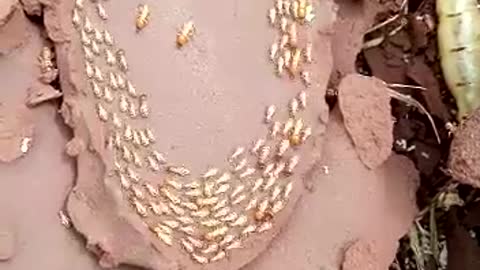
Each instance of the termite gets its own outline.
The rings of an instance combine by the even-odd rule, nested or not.
[[[282,189],[277,185],[273,190],[270,197],[270,201],[272,202],[276,200],[281,193]]]
[[[265,139],[261,138],[253,142],[251,150],[251,153],[256,154],[262,145],[263,146],[265,143]]]
[[[291,145],[295,146],[299,145],[302,141],[301,133],[302,131],[303,125],[303,121],[300,117],[300,119],[297,119],[293,128],[293,130],[289,138]]]
[[[250,167],[246,168],[239,176],[239,179],[242,179],[246,177],[250,176],[255,173],[256,170],[254,168]]]
[[[226,255],[225,251],[222,250],[220,251],[214,256],[210,259],[211,262],[215,262],[220,260],[226,257]]]
[[[271,61],[274,61],[277,53],[278,51],[278,44],[279,43],[275,42],[271,45],[270,50],[270,52],[269,57]]]
[[[281,123],[277,121],[273,123],[272,124],[270,128],[270,132],[269,134],[271,138],[275,138],[278,134],[278,131],[279,133],[281,127]]]
[[[237,195],[245,189],[245,186],[244,185],[240,185],[236,187],[230,196],[231,196],[231,198],[235,197]]]
[[[150,11],[148,5],[144,4],[142,4],[137,7],[137,13],[135,25],[136,25],[137,32],[141,30],[146,27],[149,21],[150,13]]]
[[[122,89],[126,87],[126,80],[119,72],[117,75],[117,79],[118,87]]]
[[[98,44],[95,40],[91,40],[91,45],[92,51],[95,55],[99,55],[100,53],[100,48]]]
[[[302,143],[306,142],[307,139],[311,136],[312,132],[312,131],[311,127],[306,127],[301,133],[301,138],[300,138]]]
[[[147,191],[151,196],[156,197],[159,195],[158,189],[149,183],[145,183],[144,186]]]
[[[194,250],[194,248],[192,244],[186,240],[185,239],[181,239],[181,241],[180,241],[182,246],[187,252],[192,253]]]
[[[71,221],[70,219],[64,211],[60,211],[58,214],[62,225],[67,228],[71,227]]]
[[[213,189],[215,185],[215,182],[209,181],[204,184],[204,195],[208,197],[211,197],[213,194]]]
[[[87,33],[82,29],[80,32],[80,39],[82,44],[86,46],[90,46],[91,42],[91,40]]]
[[[312,43],[310,42],[309,41],[306,45],[306,46],[304,50],[304,54],[305,60],[307,63],[311,63],[312,61]]]
[[[276,109],[275,105],[271,105],[266,108],[264,120],[265,123],[269,123],[271,122],[274,115],[276,111]]]
[[[296,156],[291,157],[288,162],[287,167],[285,171],[288,174],[292,174],[300,159],[298,155],[294,155]]]
[[[270,222],[268,221],[263,223],[257,228],[257,232],[261,233],[271,229],[273,226],[274,225]]]
[[[109,115],[107,111],[103,105],[99,103],[98,103],[96,107],[97,107],[97,113],[100,120],[104,122],[108,121]]]
[[[298,67],[300,60],[301,55],[301,51],[299,48],[295,48],[293,52],[292,59],[290,66],[289,65],[289,70],[291,78],[295,77]]]
[[[125,53],[123,49],[119,49],[116,53],[117,61],[121,70],[125,72],[128,70],[128,66],[127,61],[125,55]]]
[[[265,164],[270,153],[270,146],[264,146],[260,148],[258,158],[258,164],[263,165]]]
[[[213,218],[221,218],[225,216],[230,213],[231,209],[228,207],[224,207],[215,212],[213,216],[215,217]]]
[[[192,253],[192,257],[197,263],[204,264],[208,263],[209,259],[205,257],[194,253]]]
[[[194,33],[195,29],[193,21],[188,21],[188,22],[184,24],[180,30],[177,35],[176,42],[178,48],[180,48],[184,46],[190,40]]]
[[[140,216],[145,217],[147,216],[147,208],[137,200],[135,198],[132,202],[137,212]]]
[[[285,137],[286,136],[290,133],[291,130],[294,126],[294,119],[292,118],[290,118],[286,121],[288,122],[285,122],[282,133]]]
[[[277,69],[276,72],[278,76],[282,76],[285,65],[285,61],[283,57],[284,56],[279,56],[281,57],[278,57],[276,65]]]
[[[206,179],[214,176],[219,172],[219,169],[217,168],[211,168],[207,170],[202,176],[202,178]]]
[[[94,36],[95,40],[99,43],[102,43],[104,40],[103,33],[97,28],[95,28],[94,31]]]
[[[479,34],[478,30],[475,26],[480,23],[480,13],[478,9],[476,0],[460,0],[456,1],[442,0],[437,0],[436,2],[439,21],[438,30],[438,39],[439,53],[441,57],[441,65],[446,82],[452,94],[455,98],[458,109],[457,117],[459,120],[466,116],[480,106],[480,94],[478,91],[480,84],[480,62],[476,60],[480,55],[480,53],[477,48],[479,44],[478,36]]]
[[[306,0],[299,0],[295,1],[298,2],[298,8],[297,10],[298,14],[298,18],[302,20],[305,19],[306,15],[306,7],[307,5]]]
[[[245,208],[246,211],[253,209],[255,206],[256,208],[256,206],[258,199],[255,197],[250,200]]]
[[[83,9],[84,5],[84,1],[82,0],[76,0],[75,3],[75,7],[81,10]]]
[[[243,235],[247,235],[252,233],[255,232],[256,228],[257,228],[256,225],[252,224],[247,226],[242,230],[241,234]]]
[[[222,241],[220,241],[220,246],[224,246],[232,242],[235,238],[235,236],[231,234],[228,234],[223,237]]]
[[[242,215],[235,220],[235,221],[230,224],[232,227],[239,226],[243,226],[247,223],[248,219],[249,218],[245,215]]]
[[[94,56],[92,52],[88,47],[84,46],[83,48],[85,59],[85,60],[89,62],[93,62],[94,58]]]
[[[305,109],[307,105],[307,95],[305,91],[301,91],[298,95],[297,97],[298,99],[299,104],[301,108],[301,109]]]
[[[212,207],[212,211],[216,211],[221,208],[226,206],[228,204],[228,200],[226,199],[222,199],[224,200],[220,200],[216,205]]]
[[[81,23],[81,19],[79,13],[77,9],[73,9],[72,16],[72,22],[75,27],[79,27]]]
[[[309,71],[305,71],[305,70],[300,72],[300,76],[303,84],[304,84],[305,87],[310,87],[311,84],[310,73]]]
[[[231,222],[236,219],[238,218],[238,214],[235,212],[230,212],[230,213],[222,218],[221,219],[222,221],[227,222]]]
[[[183,224],[193,224],[194,222],[194,221],[191,217],[185,216],[180,216],[182,217],[177,217],[177,220],[181,222]]]
[[[264,181],[264,179],[262,178],[257,178],[255,181],[251,190],[252,193],[258,190],[262,185]],[[256,205],[256,202],[255,203]]]
[[[98,66],[94,66],[94,78],[99,82],[103,82],[104,79],[103,74],[99,67]]]
[[[277,155],[278,157],[282,157],[287,150],[289,149],[290,145],[290,141],[287,139],[283,139],[279,144],[277,148]]]
[[[168,172],[175,174],[182,177],[186,176],[190,174],[190,170],[182,166],[169,166],[167,169]]]
[[[282,15],[283,13],[283,0],[276,0],[275,5],[276,10],[278,13],[278,14]]]
[[[289,35],[287,34],[283,34],[280,40],[280,48],[283,49],[284,49],[287,44],[288,44],[289,40]]]
[[[133,84],[128,80],[127,81],[127,93],[132,97],[136,97],[138,96],[137,91]]]
[[[181,216],[185,215],[185,210],[179,206],[173,203],[169,203],[169,206],[173,212],[174,213],[179,216]]]
[[[271,8],[270,10],[269,8],[268,16],[270,24],[273,25],[275,24],[276,16],[277,12],[276,12],[275,8]]]
[[[244,158],[241,160],[234,166],[233,171],[236,172],[237,172],[243,169],[247,164],[247,160],[248,159]]]
[[[291,182],[289,182],[284,188],[283,194],[283,198],[286,199],[288,199],[293,189],[293,183]]]
[[[285,66],[288,68],[290,64],[292,56],[291,52],[292,51],[288,49],[286,50],[285,50],[283,55],[285,62]]]
[[[221,175],[218,179],[215,180],[216,184],[219,184],[224,183],[229,181],[231,177],[229,173],[227,172],[225,172],[225,173]]]
[[[238,239],[234,241],[227,246],[226,247],[225,249],[227,250],[238,249],[242,247],[242,243],[240,239]]]
[[[113,72],[109,72],[109,85],[113,90],[117,90],[118,88],[118,84],[117,79],[114,73]]]
[[[177,190],[181,190],[183,187],[182,183],[176,181],[171,179],[167,179],[165,183],[173,188]]]
[[[285,206],[285,202],[281,200],[277,200],[272,206],[272,212],[275,214],[281,211]]]
[[[298,111],[299,105],[298,101],[295,97],[294,99],[291,99],[289,103],[289,112],[291,117],[295,117]]]
[[[284,14],[288,16],[290,13],[290,8],[291,4],[289,0],[284,0],[283,3],[283,10]]]
[[[297,32],[296,23],[292,22],[294,23],[291,23],[288,31],[289,37],[289,42],[291,46],[296,46],[297,42]]]
[[[99,16],[102,20],[107,20],[108,18],[108,16],[105,9],[101,3],[97,3],[97,12]]]
[[[166,244],[170,246],[173,244],[172,237],[172,236],[165,233],[161,230],[158,228],[157,227],[155,232],[158,238],[164,242]]]
[[[86,33],[92,33],[93,31],[93,26],[89,18],[90,17],[85,17],[84,24],[84,29]]]
[[[272,162],[265,166],[265,167],[262,173],[262,176],[265,177],[269,176],[273,169],[275,165],[276,164]]]
[[[230,185],[227,184],[223,184],[219,186],[214,193],[216,195],[222,194],[229,190],[230,189]]]
[[[291,16],[296,19],[298,19],[298,8],[299,6],[297,1],[294,1],[291,5]]]
[[[280,27],[281,31],[285,33],[286,31],[287,33],[287,29],[288,21],[286,17],[282,16],[280,22]]]
[[[221,236],[225,235],[228,230],[228,227],[226,226],[221,226],[223,227],[218,227],[218,228],[205,234],[205,237],[206,239],[211,241]]]
[[[230,161],[234,160],[244,153],[245,149],[244,147],[237,147],[229,158]]]
[[[206,248],[201,251],[204,254],[214,253],[214,252],[218,251],[219,247],[218,244],[213,243],[213,244],[208,245]]]
[[[113,38],[111,34],[108,30],[104,30],[103,35],[103,39],[105,43],[106,44],[110,46],[112,46],[114,42],[113,43]]]
[[[104,93],[104,98],[107,103],[112,103],[114,99],[114,97],[112,93],[112,92],[108,86],[105,86],[103,91]]]
[[[275,183],[277,179],[273,174],[271,175],[269,175],[265,184],[263,187],[264,192],[265,191],[272,187]]]
[[[190,236],[186,238],[189,240],[188,241],[194,246],[197,248],[202,248],[204,246],[204,242],[195,238],[194,238]]]
[[[91,81],[91,88],[93,93],[96,98],[101,98],[103,94],[102,90],[101,89],[98,84],[94,81]]]
[[[236,205],[244,201],[247,197],[245,194],[242,194],[238,196],[232,200],[232,205]]]
[[[188,235],[193,235],[197,232],[194,231],[196,231],[194,227],[190,226],[184,226],[179,229],[182,233],[183,232]]]

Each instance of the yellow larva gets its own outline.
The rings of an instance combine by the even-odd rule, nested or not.
[[[480,93],[478,89],[480,85],[480,45],[478,37],[480,33],[476,26],[480,23],[480,13],[477,7],[477,0],[459,0],[455,1],[447,0],[437,0],[436,2],[439,21],[438,30],[438,43],[442,69],[445,80],[456,101],[458,109],[457,119],[461,119],[480,106]]]

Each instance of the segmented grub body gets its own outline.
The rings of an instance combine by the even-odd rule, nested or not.
[[[461,118],[480,106],[480,30],[477,25],[480,25],[480,11],[477,6],[477,0],[437,0],[437,13],[439,18],[438,33],[438,39],[439,51],[441,58],[441,64],[445,80],[449,88],[456,100],[458,111],[457,118]]]

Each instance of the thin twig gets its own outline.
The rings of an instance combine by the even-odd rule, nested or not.
[[[387,84],[387,87],[394,88],[406,88],[420,90],[425,91],[428,89],[426,88],[421,86],[411,85],[400,84],[394,83],[390,83],[392,84]]]
[[[441,144],[441,140],[437,129],[432,116],[430,114],[421,103],[414,99],[410,96],[408,95],[402,94],[392,89],[387,88],[389,93],[390,97],[397,99],[404,102],[417,108],[425,114],[429,120],[432,126],[438,143]]]
[[[379,46],[385,39],[385,37],[383,35],[379,37],[368,41],[364,42],[362,46],[362,50],[365,50],[374,47]]]
[[[367,30],[365,34],[368,34],[377,30],[391,23],[396,20],[402,15],[403,15],[402,13],[408,5],[408,0],[403,0],[403,1],[400,7],[400,12],[399,12],[393,16],[386,20],[378,24]]]

